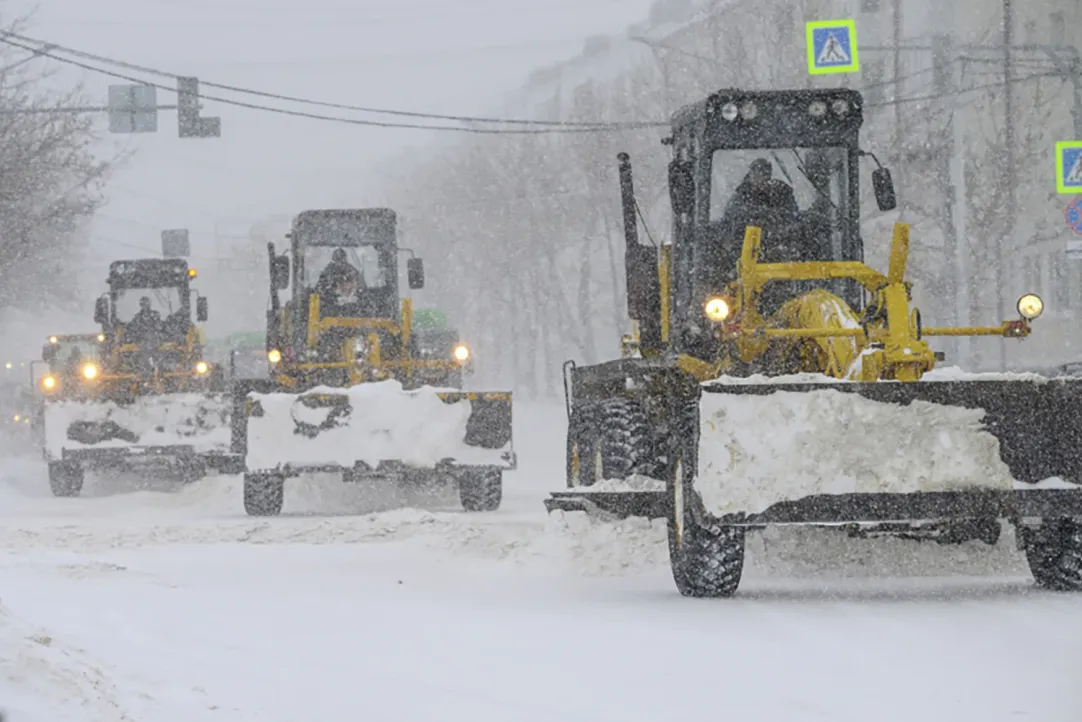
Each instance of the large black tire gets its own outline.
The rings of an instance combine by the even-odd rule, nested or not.
[[[484,469],[482,470],[472,470],[464,474],[459,480],[459,491],[460,501],[464,510],[470,512],[487,512],[499,510],[502,499],[502,469]]]
[[[1074,519],[1045,520],[1039,527],[1021,527],[1020,531],[1029,567],[1038,586],[1055,591],[1082,591],[1082,521]]]
[[[667,490],[674,509],[667,523],[670,566],[677,589],[683,596],[701,598],[731,597],[736,592],[741,580],[745,555],[745,528],[720,524],[706,514],[698,494],[693,487],[697,458],[698,432],[697,409],[682,414],[674,425],[673,433],[674,449],[667,479]]]
[[[77,462],[54,461],[48,463],[48,471],[50,487],[54,497],[74,497],[80,495],[84,481],[84,470]]]
[[[567,441],[567,473],[568,487],[589,486],[606,479],[625,479],[635,474],[658,478],[664,463],[658,452],[650,420],[640,404],[630,398],[618,397],[593,404],[584,404],[575,411],[569,422]]]
[[[566,481],[568,489],[583,486],[590,486],[596,481],[594,467],[586,468],[595,458],[594,450],[597,442],[597,405],[588,403],[581,405],[574,410],[569,420],[566,442]]]
[[[278,516],[282,510],[284,499],[284,476],[273,474],[251,474],[245,473],[243,481],[243,496],[245,512],[250,516]]]

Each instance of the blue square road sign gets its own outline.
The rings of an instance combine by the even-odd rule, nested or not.
[[[811,75],[859,72],[859,61],[855,22],[851,20],[809,21],[806,26],[808,62],[808,70]]]
[[[1062,194],[1073,194],[1082,193],[1082,141],[1067,141],[1056,144],[1056,159],[1057,193]]]

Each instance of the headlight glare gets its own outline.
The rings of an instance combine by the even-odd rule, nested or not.
[[[98,377],[99,371],[98,367],[92,363],[87,363],[82,368],[82,375],[87,380],[92,380]]]
[[[715,322],[721,322],[728,318],[730,313],[730,308],[728,302],[724,299],[719,297],[715,297],[708,300],[704,306],[704,312],[708,319]]]
[[[282,358],[281,352],[277,349],[272,349],[268,352],[267,357],[270,364],[276,364],[280,362]]]
[[[200,361],[196,363],[195,368],[196,373],[200,375],[206,374],[208,372],[209,368],[208,364],[204,361]]]
[[[1037,294],[1026,294],[1019,298],[1017,305],[1017,309],[1020,315],[1027,320],[1033,320],[1039,317],[1043,312],[1044,305],[1042,300]]]
[[[464,344],[459,344],[454,349],[453,354],[456,360],[460,362],[464,362],[468,360],[470,356],[470,349]]]

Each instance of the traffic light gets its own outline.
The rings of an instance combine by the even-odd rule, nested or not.
[[[178,101],[177,105],[179,138],[194,138],[221,137],[221,121],[219,117],[200,118],[198,79],[194,77],[178,77],[177,81],[178,95]]]

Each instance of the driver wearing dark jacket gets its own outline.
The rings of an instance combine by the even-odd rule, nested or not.
[[[353,297],[361,286],[361,277],[359,271],[348,262],[345,249],[339,248],[333,252],[331,262],[324,268],[317,282],[317,292],[322,296],[335,296],[341,299],[348,299]]]
[[[131,340],[151,338],[161,330],[162,322],[160,314],[151,307],[150,297],[142,296],[139,302],[140,309],[127,324],[127,335]]]

